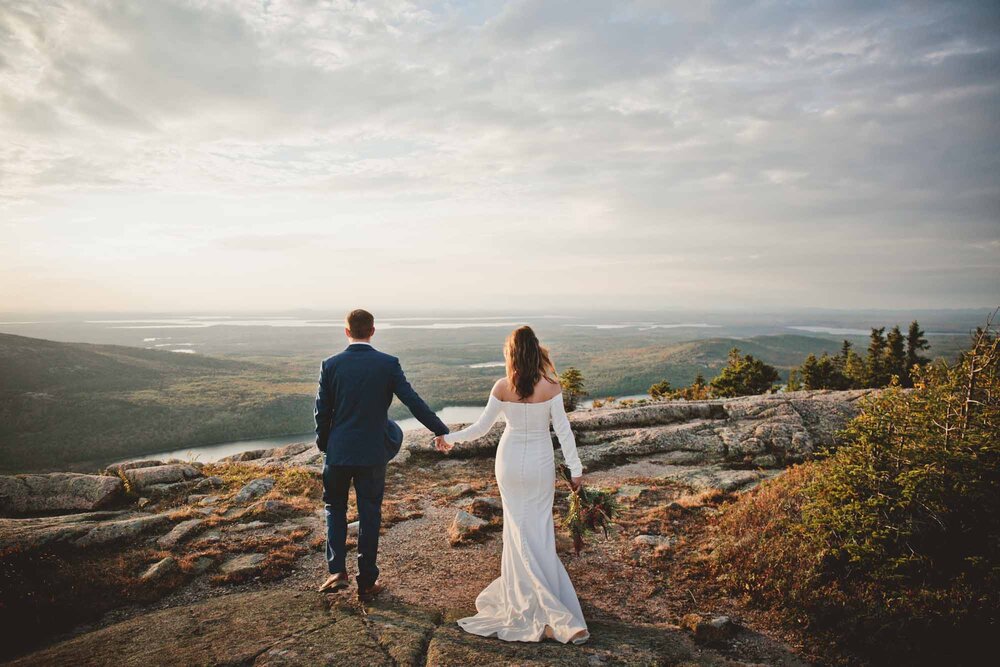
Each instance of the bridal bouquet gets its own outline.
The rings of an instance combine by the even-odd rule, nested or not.
[[[560,470],[562,475],[570,485],[569,508],[566,516],[563,521],[563,527],[569,531],[573,539],[575,552],[579,554],[584,542],[584,536],[595,532],[600,528],[607,538],[609,529],[618,513],[618,506],[612,493],[595,489],[583,488],[576,490],[572,490],[571,474],[565,465],[561,465]]]

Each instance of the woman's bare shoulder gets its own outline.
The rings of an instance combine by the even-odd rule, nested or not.
[[[561,393],[562,389],[561,384],[548,378],[544,378],[535,386],[535,391],[543,402],[551,399]]]
[[[505,377],[497,380],[491,390],[491,395],[492,395],[500,400],[506,400],[508,388],[508,382]]]

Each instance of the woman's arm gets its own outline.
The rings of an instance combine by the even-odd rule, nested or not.
[[[550,409],[553,427],[557,435],[564,459],[573,478],[580,478],[583,474],[583,468],[577,452],[576,443],[565,409],[561,393],[558,398],[554,399],[550,402]]]
[[[491,393],[487,404],[477,421],[462,430],[446,434],[442,437],[449,446],[459,442],[474,440],[483,436],[490,430],[500,413],[501,409],[500,401]]]

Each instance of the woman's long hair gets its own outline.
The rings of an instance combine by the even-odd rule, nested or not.
[[[508,383],[522,401],[533,394],[535,385],[543,378],[553,383],[558,383],[555,367],[550,358],[548,351],[539,341],[531,327],[525,325],[516,329],[507,337],[504,347],[506,374]]]

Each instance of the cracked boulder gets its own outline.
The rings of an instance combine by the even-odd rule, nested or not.
[[[204,476],[199,469],[193,465],[180,463],[136,468],[122,470],[121,474],[126,480],[132,493],[141,493],[152,487],[158,487],[180,483],[202,477]]]
[[[58,545],[72,545],[78,547],[100,546],[124,541],[146,532],[164,528],[172,522],[167,514],[151,514],[128,512],[93,512],[81,514],[29,519],[0,519],[0,554],[16,551],[30,551],[44,547],[48,548]]]
[[[49,473],[0,476],[0,515],[11,516],[48,512],[92,511],[107,505],[123,492],[123,483],[117,476],[68,473]]]

